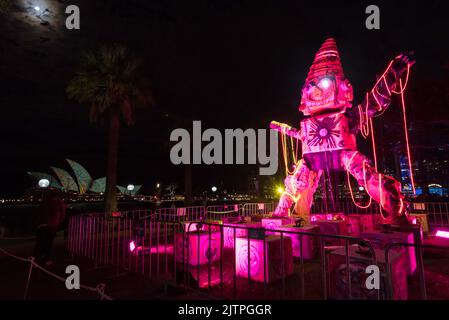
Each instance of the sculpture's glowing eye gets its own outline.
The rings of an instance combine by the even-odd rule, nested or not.
[[[331,81],[327,78],[322,79],[319,83],[319,87],[323,89],[326,89],[330,87],[331,83]]]

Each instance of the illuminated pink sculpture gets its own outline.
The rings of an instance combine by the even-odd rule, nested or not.
[[[289,172],[285,180],[285,190],[274,213],[275,216],[289,216],[291,206],[296,203],[295,211],[305,211],[308,215],[313,199],[313,195],[324,170],[345,170],[354,177],[375,201],[379,202],[387,214],[382,223],[407,224],[407,207],[400,189],[400,183],[391,177],[378,173],[375,167],[371,165],[367,157],[357,151],[356,136],[360,131],[366,137],[372,127],[371,118],[381,115],[390,104],[392,93],[402,94],[404,89],[402,77],[408,78],[409,68],[415,63],[404,53],[394,59],[361,104],[353,108],[353,88],[344,74],[336,44],[334,39],[330,38],[325,41],[315,57],[302,90],[302,97],[299,109],[306,116],[301,122],[299,131],[284,124],[272,122],[270,127],[281,132],[283,135],[298,139],[302,142],[302,159],[295,164],[293,172]]]

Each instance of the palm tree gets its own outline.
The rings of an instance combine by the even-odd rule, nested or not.
[[[152,96],[146,81],[139,77],[141,61],[130,55],[126,47],[116,45],[112,46],[103,46],[97,52],[89,51],[82,52],[80,69],[69,82],[66,91],[70,99],[74,99],[81,103],[89,104],[90,108],[89,118],[91,122],[107,122],[109,126],[109,139],[107,165],[107,178],[105,194],[105,211],[108,216],[117,209],[116,189],[117,181],[117,161],[119,130],[122,122],[127,125],[133,124],[135,120],[135,108],[153,103]]]

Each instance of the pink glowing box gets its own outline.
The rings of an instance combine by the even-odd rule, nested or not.
[[[283,233],[283,237],[287,237],[291,238],[292,242],[292,251],[293,257],[297,258],[301,258],[301,241],[302,243],[302,253],[303,259],[311,259],[315,256],[317,249],[318,238],[310,235],[300,235],[300,233],[314,233],[318,234],[320,229],[317,225],[312,225],[300,227],[296,227],[293,223],[288,225],[284,225],[278,228],[278,230],[295,232],[296,233]],[[280,232],[275,232],[275,236],[276,235],[280,236]]]
[[[414,244],[414,237],[413,232],[395,232],[385,233],[378,231],[368,231],[360,233],[359,237],[365,239],[369,240],[373,248],[377,249],[384,250],[387,244],[394,243],[405,243]],[[414,247],[404,247],[398,246],[390,249],[390,252],[404,252],[406,259],[406,263],[404,271],[411,275],[415,272],[416,268],[416,258],[415,251]]]
[[[348,229],[348,234],[352,236],[357,236],[361,233],[359,232],[364,232],[370,230],[374,230],[374,222],[373,215],[369,214],[351,214],[347,216],[349,220]]]
[[[176,235],[176,260],[179,262],[187,262],[193,266],[202,265],[219,260],[221,255],[221,233],[214,231],[215,232],[204,231],[198,232],[196,231],[183,234],[178,232]]]
[[[184,229],[184,232],[194,232],[198,230],[198,226],[199,222],[182,222],[182,225]],[[206,223],[202,225],[202,229],[203,231],[207,231],[210,229],[209,228],[213,231],[219,231],[220,227],[216,221],[206,221]],[[215,224],[216,225],[211,225],[211,224]]]
[[[380,273],[380,290],[366,288],[366,282],[368,274],[366,272],[368,266],[373,265],[373,259],[368,255],[361,252],[357,246],[349,246],[349,268],[351,279],[351,298],[357,300],[370,300],[385,299],[387,284],[385,255],[383,251],[375,249],[375,252]],[[344,247],[332,251],[328,254],[328,258],[329,292],[329,299],[348,299],[348,283],[345,248]],[[392,297],[395,300],[407,300],[408,296],[407,280],[407,276],[404,271],[406,262],[406,256],[401,252],[392,252],[389,258],[389,264],[391,269]]]
[[[267,229],[276,229],[281,226],[291,224],[293,221],[293,219],[287,218],[263,218],[261,221],[263,227]]]
[[[312,223],[315,225],[318,225],[320,228],[320,233],[326,235],[333,235],[348,236],[348,229],[347,222],[343,220],[319,220]],[[323,238],[325,245],[330,246],[335,246],[344,245],[345,240],[336,238],[328,237]]]
[[[284,237],[282,241],[283,244],[281,249],[281,237],[272,235],[265,236],[265,248],[263,239],[249,239],[249,251],[248,248],[248,238],[237,238],[236,241],[235,261],[236,265],[236,275],[242,277],[248,278],[248,269],[250,273],[250,279],[263,283],[265,278],[267,283],[272,283],[280,279],[293,273],[292,240],[288,237]],[[248,262],[250,267],[248,268]]]
[[[252,230],[260,227],[262,226],[258,223],[236,223],[234,224],[228,223],[223,227],[224,237],[224,248],[234,248],[234,238],[240,237],[245,238],[249,237],[248,236],[248,232],[250,233],[250,237],[252,237]]]

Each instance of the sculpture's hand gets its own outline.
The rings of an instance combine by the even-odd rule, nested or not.
[[[405,70],[408,67],[410,67],[414,65],[416,61],[413,58],[413,57],[412,53],[406,54],[407,53],[402,53],[394,59],[392,67],[393,67],[396,72],[400,72]]]

